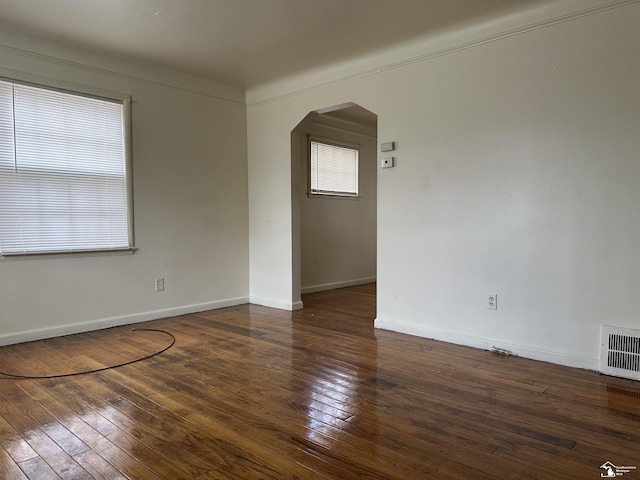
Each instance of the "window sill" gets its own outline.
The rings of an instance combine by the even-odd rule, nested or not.
[[[341,194],[321,193],[307,193],[308,198],[319,198],[342,199],[358,199],[362,197],[359,195],[347,195]]]
[[[75,252],[46,252],[23,254],[10,254],[0,255],[0,261],[24,260],[50,258],[65,258],[70,257],[74,258],[83,257],[112,256],[116,256],[133,255],[137,248],[135,247],[125,249],[111,250],[79,251]]]

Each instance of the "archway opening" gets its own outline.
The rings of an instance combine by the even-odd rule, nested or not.
[[[292,173],[293,279],[293,298],[298,299],[304,294],[376,282],[377,229],[377,115],[354,103],[347,103],[310,112],[291,132]],[[318,161],[313,163],[313,142],[357,151],[357,193],[325,191],[314,183],[312,172],[322,177],[323,172],[318,173]],[[324,174],[332,174],[328,166]]]

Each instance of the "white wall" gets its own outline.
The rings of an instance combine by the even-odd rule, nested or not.
[[[313,84],[304,76],[248,92],[250,206],[251,294],[284,306],[294,304],[292,246],[290,131],[306,113],[328,105],[354,102],[377,114],[379,139],[398,142],[396,169],[378,172],[378,327],[385,328],[487,348],[500,347],[525,356],[588,368],[597,368],[601,323],[638,327],[637,287],[640,283],[640,224],[637,211],[640,204],[640,165],[638,161],[640,114],[639,76],[640,4],[634,4],[553,16],[539,11],[479,28],[485,35],[472,43],[464,31],[457,46],[450,35],[447,49],[435,39],[424,42],[424,56],[359,74],[355,70],[332,82]],[[498,311],[485,309],[486,295],[498,293]]]
[[[125,93],[133,96],[133,165],[136,253],[132,255],[51,257],[0,261],[0,344],[4,344],[240,303],[248,301],[248,202],[246,140],[246,111],[242,92],[177,73],[64,50],[23,37],[12,37],[2,34],[0,38],[0,75],[18,78]],[[154,293],[154,277],[165,277],[165,292]]]
[[[290,309],[298,309],[302,307],[299,291],[300,273],[299,263],[294,269],[292,254],[294,246],[292,223],[293,218],[299,218],[299,213],[292,214],[294,188],[292,180],[291,132],[305,113],[297,118],[292,118],[290,124],[279,124],[270,120],[271,110],[260,111],[256,110],[247,115],[248,146],[249,220],[250,302],[277,308]],[[298,251],[300,245],[294,245]]]
[[[298,157],[293,160],[299,163],[296,189],[300,204],[301,280],[302,294],[376,281],[376,211],[377,147],[375,126],[352,124],[330,116],[313,113],[307,116],[292,135],[298,135]],[[316,138],[359,147],[359,194],[358,198],[308,195],[308,135]]]

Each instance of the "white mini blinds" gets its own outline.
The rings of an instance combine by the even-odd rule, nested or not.
[[[358,196],[358,149],[330,144],[314,140],[310,140],[310,194],[318,195]]]
[[[32,254],[124,250],[133,248],[127,178],[127,143],[124,101],[98,98],[0,79],[0,256]]]

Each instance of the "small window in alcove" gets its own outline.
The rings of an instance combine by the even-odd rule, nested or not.
[[[309,191],[311,195],[347,196],[351,197],[358,196],[358,172],[359,166],[358,162],[359,152],[357,148],[329,143],[322,141],[310,139],[310,166]]]

